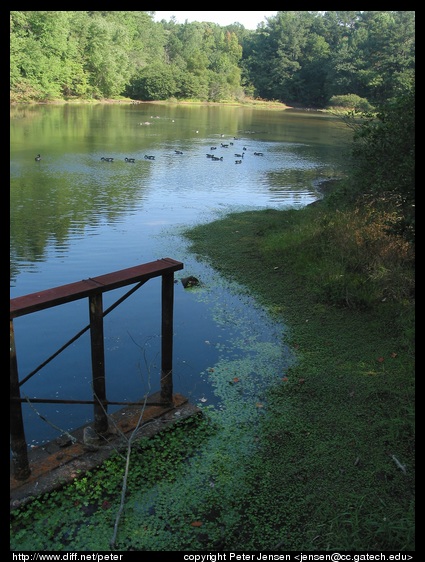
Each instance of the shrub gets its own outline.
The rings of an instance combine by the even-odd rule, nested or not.
[[[345,95],[338,95],[332,96],[329,102],[329,108],[336,108],[353,109],[359,111],[370,111],[374,108],[366,99],[359,96],[355,94],[347,94]]]

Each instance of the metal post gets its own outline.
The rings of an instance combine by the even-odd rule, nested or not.
[[[25,480],[30,476],[31,472],[29,465],[27,446],[26,442],[22,412],[22,406],[20,400],[20,393],[14,334],[13,320],[10,320],[10,434],[12,455],[13,471],[14,478],[17,480]]]
[[[104,358],[104,343],[103,320],[102,292],[89,297],[90,309],[91,354],[92,358],[92,370],[93,392],[95,402],[94,409],[94,430],[99,434],[105,434],[108,430],[108,423],[106,399],[105,371]]]
[[[174,293],[174,273],[162,274],[162,324],[161,373],[161,401],[168,404],[172,404],[173,400],[172,360],[173,346],[173,315]]]

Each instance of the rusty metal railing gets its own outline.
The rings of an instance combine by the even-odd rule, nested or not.
[[[100,435],[106,433],[108,428],[107,405],[121,403],[107,400],[106,395],[103,320],[108,313],[147,281],[160,276],[162,280],[161,303],[161,352],[160,405],[172,405],[173,397],[172,364],[173,334],[174,279],[174,272],[183,269],[183,263],[169,258],[163,258],[158,260],[115,272],[15,298],[10,299],[10,437],[12,457],[13,477],[18,480],[26,480],[31,475],[21,403],[27,400],[21,397],[20,388],[27,380],[83,333],[90,329],[93,394],[93,401],[52,400],[39,398],[29,400],[36,402],[75,403],[82,404],[92,403],[94,408],[94,430]],[[20,381],[18,371],[13,320],[18,317],[78,300],[88,298],[90,323],[69,342],[35,370]],[[103,308],[103,293],[112,290],[134,284],[138,284],[104,312]]]

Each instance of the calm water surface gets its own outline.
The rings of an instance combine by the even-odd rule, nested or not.
[[[253,299],[226,281],[189,251],[181,230],[220,217],[227,212],[252,209],[302,207],[320,197],[315,188],[319,180],[342,172],[350,133],[338,119],[312,112],[274,111],[244,108],[142,104],[138,105],[44,106],[12,108],[10,126],[10,294],[12,298],[166,257],[184,262],[184,269],[176,274],[176,279],[193,274],[204,283],[200,289],[184,290],[180,282],[175,284],[173,387],[196,403],[220,406],[220,385],[224,383],[213,378],[214,366],[227,364],[230,379],[245,370],[255,382],[250,391],[254,399],[283,374],[292,360],[290,351],[281,343],[286,327],[275,325]],[[160,355],[160,279],[151,280],[105,318],[106,382],[108,399],[132,401],[159,389]],[[88,324],[88,302],[83,300],[14,320],[19,376],[21,380]],[[21,387],[22,396],[71,399],[91,399],[91,364],[88,332]],[[91,406],[24,405],[26,440],[33,444],[57,437],[59,428],[72,429],[92,419]],[[117,300],[123,292],[115,291],[104,294],[104,309]],[[102,157],[114,158],[113,162],[101,161]],[[39,152],[42,160],[34,161]],[[221,158],[216,161],[206,155]]]

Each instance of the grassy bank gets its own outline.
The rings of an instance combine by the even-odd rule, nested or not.
[[[205,408],[204,414],[144,443],[135,443],[131,454],[122,517],[117,523],[125,463],[123,456],[113,457],[98,470],[81,476],[70,486],[40,498],[11,515],[11,550],[136,550],[279,551],[403,551],[415,549],[414,497],[415,471],[414,442],[414,257],[406,243],[385,233],[386,216],[366,211],[332,209],[324,203],[297,210],[244,212],[186,231],[192,251],[230,280],[235,280],[259,301],[272,317],[289,328],[282,336],[282,345],[293,349],[297,360],[271,384],[259,404],[241,391],[248,380],[262,380],[271,366],[271,358],[254,366],[238,363],[236,374],[225,374],[228,365],[215,366],[214,378],[223,373],[223,410]],[[111,543],[114,527],[119,530]]]
[[[370,218],[365,211],[338,212],[319,205],[299,210],[249,212],[231,215],[221,221],[197,227],[187,234],[192,242],[192,250],[224,274],[248,287],[277,318],[282,318],[290,327],[289,343],[297,350],[298,362],[268,396],[268,414],[261,428],[259,452],[252,461],[247,485],[251,488],[244,510],[244,520],[239,529],[239,543],[246,548],[261,548],[263,544],[272,544],[272,537],[280,536],[275,545],[287,550],[414,550],[414,417],[413,280],[412,259],[406,244],[385,234],[381,217]],[[257,517],[263,516],[259,527]]]

